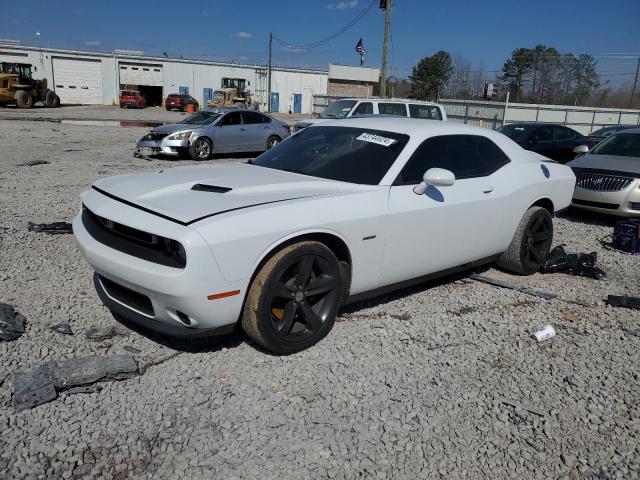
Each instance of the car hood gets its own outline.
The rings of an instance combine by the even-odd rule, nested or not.
[[[151,130],[151,132],[156,133],[161,133],[170,134],[178,131],[187,130],[192,130],[200,127],[198,125],[194,125],[175,123],[173,124],[167,124],[156,127]]]
[[[579,168],[605,170],[609,170],[619,172],[631,173],[635,175],[640,175],[640,158],[634,157],[627,157],[611,155],[605,155],[587,154],[574,159],[566,164],[572,168]]]
[[[247,164],[234,164],[232,165],[212,165],[175,168],[152,173],[132,174],[113,177],[101,180],[95,183],[93,188],[103,194],[125,203],[184,225],[188,225],[198,221],[215,215],[261,205],[315,196],[337,194],[354,190],[358,185],[348,183],[324,179]]]

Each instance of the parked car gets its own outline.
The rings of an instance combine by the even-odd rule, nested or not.
[[[583,209],[624,217],[640,217],[640,128],[619,131],[609,136],[586,154],[586,147],[576,147],[576,153],[583,154],[567,164],[572,168],[576,176],[576,186],[572,202],[572,206]]]
[[[294,125],[294,132],[313,124],[329,119],[350,118],[350,117],[376,115],[394,115],[406,117],[435,120],[447,120],[445,109],[441,105],[434,103],[414,100],[400,99],[378,99],[346,98],[331,102],[317,118],[297,121]]]
[[[136,143],[136,152],[144,154],[190,155],[193,160],[208,160],[214,153],[253,152],[263,151],[273,147],[290,135],[290,127],[286,123],[256,111],[245,109],[232,108],[197,112],[177,123],[164,125],[154,128]]]
[[[120,92],[120,107],[123,108],[127,107],[128,108],[134,107],[135,108],[144,108],[146,105],[146,99],[139,91],[131,90],[124,90]]]
[[[191,96],[187,94],[171,94],[166,97],[165,102],[165,107],[167,111],[174,110],[186,111],[188,105],[192,105],[195,111],[199,109],[199,104],[197,100]]]
[[[589,137],[587,137],[568,127],[553,124],[539,123],[513,123],[498,128],[498,131],[506,135],[524,148],[541,154],[547,157],[562,163],[569,161],[575,157],[573,150],[577,145],[586,145],[589,149],[597,144],[599,140]]]
[[[321,340],[332,329],[340,304],[451,272],[494,261],[506,269],[523,275],[536,273],[548,255],[553,235],[552,212],[568,207],[576,180],[570,168],[523,149],[505,136],[491,130],[465,125],[397,118],[380,117],[336,120],[308,127],[248,163],[186,167],[101,179],[82,195],[82,210],[73,221],[73,230],[82,252],[95,271],[95,284],[102,301],[120,317],[172,335],[193,336],[230,332],[239,322],[250,337],[266,349],[285,354],[302,350]]]
[[[590,134],[590,137],[598,138],[601,140],[621,130],[637,128],[639,127],[635,125],[614,125],[612,126],[606,126],[595,131]]]

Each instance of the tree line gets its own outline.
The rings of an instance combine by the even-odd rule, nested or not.
[[[408,80],[397,81],[392,87],[395,95],[418,99],[433,100],[440,98],[482,98],[485,83],[492,83],[498,87],[497,100],[503,100],[509,91],[510,101],[527,103],[584,105],[628,108],[631,89],[631,82],[614,89],[609,86],[609,80],[602,82],[596,68],[596,61],[591,55],[585,54],[560,53],[556,48],[538,45],[532,48],[517,48],[505,62],[499,72],[487,72],[483,64],[473,67],[470,62],[459,56],[453,57],[447,51],[438,51],[434,55],[423,58],[414,66]],[[640,95],[634,95],[633,108],[640,108]]]

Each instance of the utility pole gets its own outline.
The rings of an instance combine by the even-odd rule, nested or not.
[[[384,8],[385,18],[385,22],[383,46],[383,53],[380,80],[380,97],[386,98],[387,70],[388,45],[390,36],[391,8],[392,0],[381,0],[380,5]]]
[[[635,74],[635,78],[630,98],[629,103],[629,107],[627,108],[632,108],[633,101],[637,84],[638,82],[638,78],[640,70],[640,56],[637,60],[637,66]]]
[[[267,109],[268,113],[271,113],[271,99],[272,77],[272,44],[273,36],[271,32],[269,37],[268,52],[268,72],[267,101]]]

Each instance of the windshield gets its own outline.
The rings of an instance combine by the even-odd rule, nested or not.
[[[333,180],[358,184],[377,185],[397,158],[409,139],[408,135],[360,128],[318,126],[303,129],[273,149],[268,150],[253,161],[255,165]]]
[[[221,114],[212,112],[205,111],[199,111],[177,123],[184,124],[207,125],[213,122],[221,116]]]
[[[320,118],[345,118],[356,103],[356,100],[339,100],[333,102],[326,107],[324,111],[320,114]]]
[[[532,125],[512,124],[498,128],[497,130],[517,142],[522,141],[527,139],[536,127],[537,126]]]
[[[633,157],[640,157],[640,133],[626,133],[622,132],[610,136],[597,145],[590,153],[596,155],[607,155]]]

